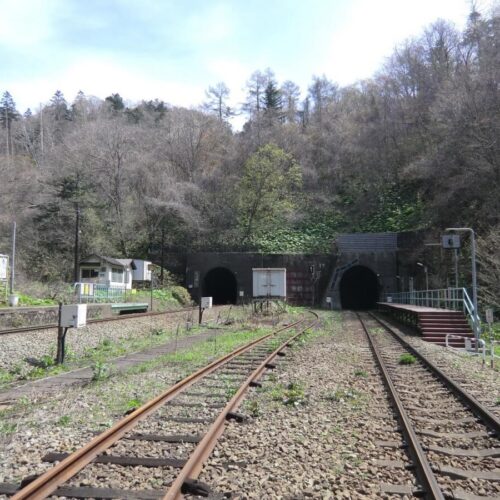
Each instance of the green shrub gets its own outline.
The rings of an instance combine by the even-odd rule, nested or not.
[[[126,405],[126,409],[129,410],[139,408],[143,404],[139,399],[135,398],[128,401],[127,401]]]
[[[20,293],[18,294],[19,298],[19,305],[24,306],[38,306],[55,305],[58,303],[54,300],[50,299],[41,299],[33,297]]]
[[[299,383],[295,382],[291,382],[285,386],[281,384],[277,385],[271,392],[271,396],[273,400],[277,401],[281,401],[285,405],[292,405],[297,406],[305,403],[305,394],[303,385]]]
[[[181,286],[173,286],[171,290],[172,295],[180,304],[185,305],[189,305],[191,302],[191,297],[187,289]]]
[[[404,365],[409,365],[413,364],[417,361],[416,357],[408,353],[404,353],[406,354],[402,354],[399,359],[399,364]]]
[[[64,415],[59,418],[58,422],[57,422],[59,426],[64,427],[68,426],[71,421],[71,417],[67,415]]]
[[[92,379],[94,381],[99,381],[104,380],[110,377],[111,373],[110,366],[107,364],[99,360],[94,362],[92,366],[92,370],[93,374]]]

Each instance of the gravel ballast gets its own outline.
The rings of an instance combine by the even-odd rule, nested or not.
[[[234,498],[339,498],[410,498],[382,492],[381,485],[415,487],[413,472],[388,467],[387,463],[409,463],[398,426],[360,324],[352,313],[322,312],[323,331],[313,333],[307,342],[299,342],[276,361],[276,368],[265,375],[262,388],[253,389],[239,410],[251,418],[244,424],[230,422],[199,478],[219,493],[232,493]],[[91,385],[73,394],[58,393],[49,401],[40,402],[35,399],[20,404],[17,415],[4,420],[0,445],[0,482],[16,482],[28,474],[39,473],[52,466],[39,461],[48,452],[69,452],[86,443],[96,430],[107,428],[122,415],[128,399],[145,400],[187,374],[189,368],[184,364],[173,364]],[[478,395],[499,391],[498,374],[472,360],[411,338],[411,342],[429,349],[443,370],[472,382]],[[152,474],[136,467],[128,469],[118,466],[109,466],[108,487],[130,487],[137,490],[164,487],[171,473],[145,481]],[[138,430],[149,433],[164,433],[161,418],[142,423]],[[193,445],[171,447],[185,458]],[[82,472],[77,484],[91,483],[91,472]],[[152,446],[136,452],[141,455],[159,456]],[[180,424],[179,433],[190,433],[193,427]]]
[[[301,350],[291,351],[278,366],[276,371],[266,376],[263,389],[254,391],[252,396],[242,407],[255,415],[248,425],[230,423],[214,453],[202,472],[200,480],[213,487],[217,493],[231,493],[234,499],[283,498],[409,498],[382,492],[399,486],[415,488],[413,473],[398,467],[387,467],[391,461],[408,464],[407,452],[398,448],[403,442],[364,335],[358,321],[352,313],[344,312],[343,322],[333,326],[331,333],[308,344]],[[444,353],[435,346],[430,346],[443,369],[455,370],[458,362],[461,378],[471,377],[478,392],[498,391],[499,383],[496,373],[477,364],[477,360],[463,359],[455,353]],[[290,387],[292,383],[303,387],[303,397],[294,404],[283,404],[278,387]],[[414,339],[415,343],[422,347],[421,339]]]
[[[96,348],[105,341],[123,344],[133,340],[150,337],[152,332],[164,329],[174,335],[178,325],[180,335],[190,334],[185,325],[191,320],[197,321],[197,310],[188,310],[178,312],[168,312],[164,314],[147,317],[129,318],[99,323],[90,324],[81,328],[68,330],[66,341],[66,347],[71,364],[79,365],[78,361],[86,355],[89,350]],[[42,359],[44,356],[55,357],[57,334],[56,329],[50,329],[4,335],[0,336],[0,369],[22,375],[32,368],[24,359],[28,358]],[[214,321],[219,316],[226,318],[228,311],[226,306],[220,306],[204,311],[204,321]]]

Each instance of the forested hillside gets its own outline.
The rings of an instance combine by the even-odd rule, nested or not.
[[[0,252],[8,252],[12,220],[18,221],[19,265],[34,280],[71,279],[76,219],[79,215],[81,254],[93,252],[114,256],[145,257],[163,246],[168,250],[261,250],[271,252],[328,251],[336,233],[352,231],[390,231],[458,225],[474,227],[483,238],[494,240],[499,231],[500,157],[500,13],[486,18],[473,11],[463,34],[442,20],[433,24],[419,37],[398,47],[374,77],[343,88],[322,76],[314,76],[308,89],[300,89],[293,81],[278,81],[270,68],[250,75],[241,109],[229,109],[230,89],[222,82],[208,88],[206,102],[197,109],[178,108],[157,100],[131,104],[118,92],[102,100],[80,92],[72,102],[59,91],[42,107],[22,113],[15,106],[15,89],[4,93],[0,105]],[[246,121],[242,131],[234,132],[228,122],[235,112],[244,114]]]

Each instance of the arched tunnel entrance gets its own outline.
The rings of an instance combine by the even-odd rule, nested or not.
[[[340,291],[341,305],[343,309],[362,310],[374,308],[379,298],[379,284],[376,274],[368,268],[363,266],[354,266],[343,273],[340,285]]]
[[[213,297],[213,305],[236,304],[237,296],[237,283],[235,275],[228,268],[218,267],[210,270],[205,276],[203,286],[203,296],[209,296]]]

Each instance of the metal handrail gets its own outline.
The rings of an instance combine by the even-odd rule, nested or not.
[[[417,290],[390,294],[386,294],[386,301],[396,303],[447,309],[458,310],[464,312],[469,320],[477,338],[479,338],[481,330],[480,318],[465,288],[448,288],[444,289],[424,290]]]

